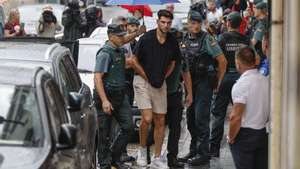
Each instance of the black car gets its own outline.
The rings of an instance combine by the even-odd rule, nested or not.
[[[79,154],[80,148],[76,146],[77,136],[77,128],[69,122],[68,113],[65,107],[65,102],[56,83],[50,74],[41,68],[27,68],[7,66],[0,66],[0,105],[1,109],[0,116],[0,168],[9,169],[81,169],[80,158]],[[83,98],[74,93],[70,93],[70,105],[69,109],[80,110],[81,104]]]
[[[69,100],[70,93],[76,93],[83,96],[84,98],[82,109],[76,110],[69,109],[72,123],[75,124],[78,129],[79,141],[79,149],[80,161],[82,169],[96,168],[96,157],[97,135],[97,117],[95,108],[93,102],[91,92],[88,86],[81,82],[77,69],[70,50],[62,45],[51,40],[35,39],[37,40],[17,39],[10,39],[6,40],[0,41],[0,65],[11,65],[9,66],[21,65],[25,67],[32,67],[41,66],[50,73],[58,84],[61,92],[63,95],[64,101],[67,103],[65,109],[69,108]]]

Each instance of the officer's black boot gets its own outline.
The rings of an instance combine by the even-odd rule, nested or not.
[[[204,156],[196,155],[196,156],[188,160],[188,164],[192,166],[197,166],[209,164],[210,160],[210,157],[208,156]]]
[[[178,161],[178,159],[176,158],[169,157],[168,160],[168,165],[170,168],[171,169],[184,168],[184,163]]]
[[[181,158],[178,158],[178,161],[181,162],[185,163],[189,160],[187,159],[190,159],[196,156],[196,152],[194,151],[190,151],[188,154]]]

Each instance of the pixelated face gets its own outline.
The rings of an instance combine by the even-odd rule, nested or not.
[[[188,32],[191,33],[195,34],[200,32],[201,30],[201,22],[189,20],[188,23]]]
[[[138,25],[134,24],[129,24],[128,23],[127,28],[128,33],[132,33],[138,31],[139,28]]]

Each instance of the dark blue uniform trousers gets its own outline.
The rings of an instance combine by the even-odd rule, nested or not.
[[[235,72],[237,73],[226,73],[222,82],[220,86],[219,90],[215,99],[213,102],[212,109],[212,125],[210,143],[210,151],[211,155],[215,157],[219,157],[220,155],[220,146],[224,133],[224,124],[227,111],[227,106],[228,108],[229,103],[232,103],[231,91],[233,86],[236,82],[240,76],[239,73]]]
[[[188,129],[190,133],[192,138],[190,148],[190,152],[193,152],[202,156],[205,157],[209,156],[209,145],[210,125],[209,127],[210,121],[210,114],[211,100],[213,92],[211,85],[208,78],[204,78],[198,81],[200,82],[198,83],[193,86],[193,90],[194,102],[192,106],[188,109],[187,117]]]
[[[111,116],[103,112],[102,107],[102,103],[99,97],[94,93],[94,100],[98,115],[99,132],[98,139],[98,159],[101,169],[110,169],[112,162],[120,161],[120,157],[124,149],[126,149],[130,136],[134,129],[131,108],[128,100],[128,96],[122,91],[116,92],[112,91],[110,92],[106,92],[108,98],[112,105],[114,109]],[[113,117],[121,128],[117,136],[112,136],[112,123]],[[111,144],[111,138],[114,138]]]

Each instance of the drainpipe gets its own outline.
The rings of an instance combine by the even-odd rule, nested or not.
[[[282,169],[296,169],[300,168],[300,132],[299,134],[300,126],[300,107],[299,103],[300,99],[300,80],[299,76],[300,70],[300,47],[299,34],[298,34],[300,27],[300,4],[299,0],[294,1],[290,0],[285,2],[284,21],[284,43],[283,66],[283,79],[282,83],[283,87],[282,98],[283,99],[282,106],[282,114],[281,139],[282,140],[281,145],[282,152],[281,156],[281,163]]]
[[[272,120],[271,125],[272,129],[270,137],[270,169],[296,169],[300,168],[300,131],[299,133],[300,127],[300,78],[299,76],[300,72],[300,42],[298,34],[300,27],[300,1],[289,1],[277,0],[272,2],[272,25],[271,48],[271,60],[272,64],[271,71],[271,116]]]
[[[270,103],[271,109],[271,126],[270,143],[269,164],[270,162],[269,169],[284,169],[281,166],[281,148],[282,142],[281,138],[282,120],[281,114],[282,110],[282,96],[283,64],[283,0],[274,0],[272,2],[271,35],[271,76],[270,74],[271,82],[271,105]]]

